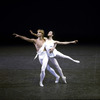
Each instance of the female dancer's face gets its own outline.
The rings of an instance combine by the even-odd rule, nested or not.
[[[53,36],[53,32],[51,31],[48,32],[48,37],[49,37]]]

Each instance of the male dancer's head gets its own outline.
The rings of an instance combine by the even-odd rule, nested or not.
[[[44,30],[42,29],[38,29],[37,31],[37,35],[38,37],[42,37],[43,39],[44,35]]]

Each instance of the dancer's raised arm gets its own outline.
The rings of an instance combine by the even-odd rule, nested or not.
[[[35,41],[37,40],[28,38],[25,36],[20,35],[15,33],[14,33],[12,34],[16,37],[18,37],[28,42],[32,42],[30,43],[37,42]]]
[[[38,37],[36,33],[32,33],[34,32],[31,30],[29,30],[31,34],[37,37]]]
[[[74,44],[78,42],[78,40],[74,40],[74,41],[65,42],[67,41],[63,42],[57,41],[54,41],[55,44],[66,44],[64,45],[69,44],[74,43]]]
[[[31,34],[37,37],[39,36],[35,33],[34,34],[32,30],[29,30]],[[45,40],[47,40],[47,37],[44,37]]]

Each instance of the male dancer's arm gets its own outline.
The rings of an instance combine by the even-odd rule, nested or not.
[[[15,37],[18,37],[28,42],[32,42],[31,43],[35,42],[35,39],[31,39],[26,37],[27,36],[22,36],[18,34],[14,33],[13,35],[15,35]]]
[[[51,48],[49,52],[52,53],[55,48],[56,48],[57,44],[54,44],[54,47]]]
[[[31,30],[29,30],[31,34],[37,37],[38,37],[36,33],[32,33],[34,32]]]
[[[65,42],[55,41],[55,44],[66,44],[64,45],[69,44],[74,43],[74,44],[78,42],[78,40],[73,40],[75,41]]]
[[[36,33],[35,32],[34,34],[32,30],[29,30],[31,34],[37,37],[38,37]],[[45,41],[47,38],[48,37],[44,37]]]

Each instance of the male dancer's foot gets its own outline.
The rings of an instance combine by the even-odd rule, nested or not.
[[[41,82],[40,81],[40,86],[43,87],[44,87],[43,83]]]
[[[55,83],[58,83],[60,78],[60,76],[58,76],[55,81]]]
[[[62,80],[65,82],[63,83],[68,83],[66,81],[66,77],[64,77],[66,76],[62,77]]]

